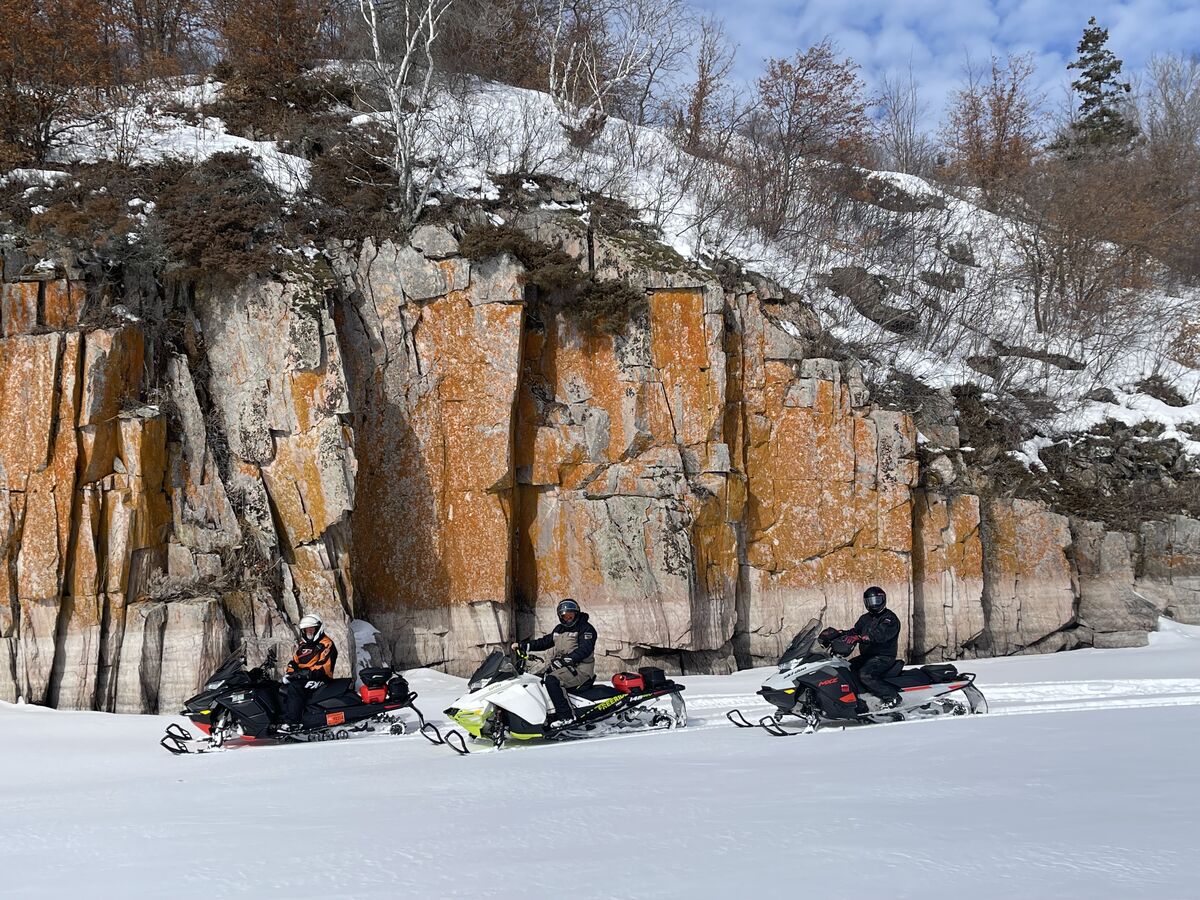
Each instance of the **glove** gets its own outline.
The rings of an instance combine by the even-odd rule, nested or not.
[[[318,681],[311,680],[306,682],[305,687],[308,690],[316,690],[322,686],[322,682]]]
[[[844,635],[842,639],[849,645],[856,644],[868,639],[863,636],[855,633]]]
[[[551,669],[558,670],[556,669],[568,668],[571,666],[570,662],[564,657],[557,657],[551,663]]]

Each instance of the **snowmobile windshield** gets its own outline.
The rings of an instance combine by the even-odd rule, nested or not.
[[[470,678],[468,682],[468,691],[475,691],[493,682],[513,677],[517,674],[515,668],[504,653],[500,649],[492,652]]]
[[[209,676],[204,686],[205,690],[215,690],[219,688],[234,675],[244,670],[245,663],[244,658],[244,648],[239,647],[225,659],[213,674]]]
[[[778,664],[781,668],[809,654],[818,633],[819,623],[818,619],[811,619],[809,623],[799,632],[795,636],[791,643],[780,658]]]

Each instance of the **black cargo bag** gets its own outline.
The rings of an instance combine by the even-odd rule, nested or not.
[[[655,667],[640,667],[637,672],[642,676],[644,684],[646,690],[652,690],[664,687],[669,683],[665,673],[661,668]]]
[[[946,664],[932,664],[921,666],[922,671],[935,683],[943,683],[955,680],[958,676],[958,669],[952,664],[944,663]]]

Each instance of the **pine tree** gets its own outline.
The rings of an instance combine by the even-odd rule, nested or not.
[[[1108,30],[1099,26],[1092,16],[1077,47],[1078,58],[1068,65],[1068,69],[1080,71],[1080,77],[1072,82],[1072,88],[1080,98],[1079,116],[1070,126],[1070,134],[1059,140],[1055,149],[1066,150],[1124,151],[1138,133],[1137,127],[1122,109],[1122,95],[1130,92],[1131,84],[1118,80],[1124,63],[1107,47]]]

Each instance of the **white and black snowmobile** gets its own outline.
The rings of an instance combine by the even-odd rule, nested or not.
[[[784,736],[807,733],[832,725],[840,727],[852,724],[895,722],[945,715],[979,714],[987,711],[986,699],[974,684],[975,674],[960,673],[953,664],[934,664],[904,669],[904,660],[897,660],[883,678],[899,692],[900,704],[892,707],[881,707],[879,699],[863,690],[848,659],[853,647],[842,639],[832,639],[828,653],[814,646],[820,623],[814,619],[798,633],[780,658],[777,672],[766,679],[757,694],[776,708],[774,713],[752,723],[738,708],[727,712],[727,719],[740,728],[760,728],[773,735]]]
[[[567,695],[573,711],[573,718],[553,719],[554,705],[541,678],[524,671],[540,660],[537,656],[519,654],[511,659],[499,650],[493,652],[469,679],[467,692],[444,713],[477,740],[490,741],[498,749],[511,739],[523,741],[538,739],[560,740],[595,737],[620,732],[683,727],[687,722],[686,707],[681,694],[685,687],[666,678],[661,669],[649,667],[613,676],[613,685],[592,684],[570,690]],[[669,707],[656,702],[669,699]]]
[[[172,722],[159,744],[173,754],[200,753],[228,746],[266,740],[301,742],[337,740],[378,731],[394,735],[411,734],[419,731],[436,744],[444,741],[434,725],[428,724],[414,703],[417,697],[401,674],[389,668],[372,668],[360,670],[361,687],[356,692],[353,678],[331,679],[312,694],[303,713],[301,728],[281,731],[283,686],[269,677],[276,661],[273,648],[261,667],[247,670],[243,648],[230,655],[209,678],[201,692],[185,702],[184,714],[204,736],[198,738],[179,725]]]

